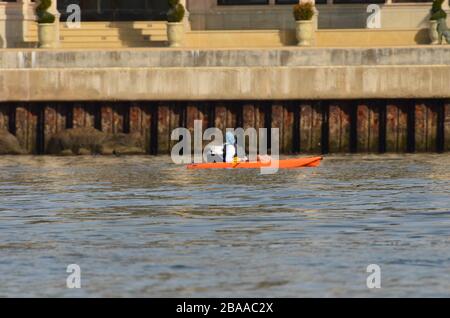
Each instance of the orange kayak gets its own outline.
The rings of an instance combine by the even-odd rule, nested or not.
[[[254,162],[226,163],[210,163],[192,164],[187,166],[188,169],[235,169],[239,168],[244,169],[257,169],[277,164],[279,169],[292,169],[306,167],[318,167],[323,159],[323,157],[307,157],[309,158],[304,158],[288,159],[269,162],[260,162],[262,161]]]

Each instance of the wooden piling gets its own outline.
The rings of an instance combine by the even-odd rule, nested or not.
[[[99,113],[98,106],[92,103],[75,103],[72,109],[73,115],[71,116],[72,120],[72,128],[85,128],[90,127],[94,128],[101,129],[101,123],[99,127],[98,119],[101,118]]]
[[[181,121],[181,127],[187,128],[190,132],[192,137],[191,140],[191,147],[194,147],[194,129],[195,121],[202,121],[202,126],[203,132],[207,129],[214,126],[214,107],[206,102],[188,102],[185,107],[184,113],[182,110],[183,117]],[[203,141],[203,146],[205,146],[212,141]]]
[[[243,104],[243,129],[251,128],[255,128],[258,133],[260,128],[266,128],[265,105],[261,102],[247,102]]]
[[[135,102],[130,104],[129,117],[129,129],[130,133],[136,133],[140,134],[143,138],[145,151],[150,154],[152,154],[152,141],[153,137],[152,122],[153,116],[152,105],[148,103],[144,102],[141,103]]]
[[[299,122],[299,134],[300,144],[299,148],[300,152],[309,153],[318,153],[322,152],[322,134],[324,118],[323,114],[324,112],[323,105],[319,102],[315,102],[311,101],[306,103],[300,103]]]
[[[271,128],[275,128],[279,129],[279,131],[278,138],[274,138],[274,136],[272,136],[272,142],[279,145],[280,153],[282,153],[285,151],[283,143],[283,118],[284,110],[283,105],[279,102],[277,102],[272,104],[271,119]]]
[[[256,129],[256,135],[258,139],[258,148],[264,141],[260,137],[260,128],[267,128],[266,123],[266,117],[267,117],[265,113],[266,109],[266,105],[262,102],[256,101],[250,101],[242,103],[242,128],[245,130],[252,128]],[[248,151],[250,148],[249,140],[246,140],[246,150]],[[267,144],[267,147],[270,148],[270,144]]]
[[[369,101],[367,102],[360,102],[356,105],[357,109],[357,116],[356,120],[357,124],[357,152],[375,153],[379,152],[380,148],[380,119],[381,107],[379,103],[375,101]]]
[[[10,115],[10,106],[9,104],[1,103],[0,106],[0,130],[5,130],[9,131]]]
[[[351,105],[347,101],[331,102],[329,108],[329,151],[334,153],[345,152],[350,152],[351,123],[350,120]]]
[[[119,103],[106,103],[101,106],[101,130],[106,133],[110,133],[114,134],[121,133],[125,133],[129,132],[129,112],[130,110],[128,105],[124,105]]]
[[[433,101],[420,101],[416,102],[415,109],[415,152],[436,152],[437,150],[438,117],[438,104]]]
[[[67,125],[67,112],[68,108],[67,105],[58,103],[46,103],[44,107],[43,140],[43,149],[40,150],[45,153],[48,143],[52,136],[57,133],[66,129]]]
[[[450,101],[445,101],[443,105],[443,151],[450,151]]]
[[[226,104],[224,103],[219,103],[214,106],[214,110],[215,118],[214,117],[215,127],[216,127],[224,132],[225,132],[228,125],[227,114],[228,116],[228,108]]]
[[[38,130],[38,120],[40,109],[40,105],[36,104],[19,104],[15,109],[15,134],[19,142],[23,149],[29,153],[36,154],[38,153],[38,140],[37,136]]]
[[[157,137],[157,154],[170,154],[172,146],[178,141],[171,141],[171,134],[174,129],[180,127],[183,120],[181,108],[177,103],[166,102],[162,102],[158,104]]]
[[[205,104],[200,105],[196,103],[188,103],[186,106],[184,125],[193,135],[194,131],[194,127],[195,121],[202,121],[202,126],[203,130],[210,127],[210,119],[211,121],[208,105],[203,105]]]
[[[169,154],[170,136],[169,137],[170,131],[170,103],[162,103],[158,105],[158,107],[157,136],[158,154]]]
[[[386,151],[391,152],[407,152],[408,129],[407,125],[408,123],[408,119],[407,108],[405,104],[401,103],[395,103],[395,105],[392,101],[388,101],[386,108]]]
[[[299,121],[298,120],[296,109],[292,102],[287,102],[283,110],[283,124],[282,143],[281,145],[282,153],[287,154],[292,154],[295,152],[294,145],[295,144],[294,140],[294,136],[295,120]]]
[[[279,140],[280,152],[286,154],[292,154],[294,151],[294,143],[293,139],[294,135],[295,121],[296,107],[293,103],[289,102],[276,102],[272,104],[271,128],[279,128]]]
[[[284,154],[300,153],[357,152],[361,153],[394,152],[441,152],[450,150],[450,100],[412,100],[315,101],[228,101],[152,102],[146,101],[124,102],[77,103],[64,102],[28,103],[0,103],[0,129],[5,129],[16,135],[21,145],[27,152],[36,154],[44,153],[48,142],[53,135],[67,128],[80,128],[93,127],[107,133],[140,133],[143,137],[146,152],[150,154],[169,154],[173,146],[179,140],[171,140],[171,134],[174,128],[187,127],[193,135],[194,120],[202,120],[204,130],[210,127],[217,127],[224,132],[228,128],[275,128],[280,128],[280,152]],[[210,142],[204,141],[203,146]]]
[[[183,115],[183,105],[180,105],[180,103],[175,103],[170,106],[169,113],[170,111],[169,128],[169,152],[170,154],[171,150],[176,143],[178,143],[179,139],[177,140],[171,140],[171,134],[174,129],[179,128],[183,126],[182,124],[184,120]]]
[[[238,102],[233,101],[231,102],[217,102],[214,108],[215,119],[214,121],[216,127],[220,129],[225,133],[227,128],[234,129],[242,127],[243,120],[242,122],[243,109],[243,105]]]

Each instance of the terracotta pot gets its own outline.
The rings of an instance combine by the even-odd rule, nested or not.
[[[167,33],[170,47],[181,47],[183,44],[185,31],[184,28],[184,24],[185,23],[182,22],[178,23],[168,23],[167,28]]]
[[[430,20],[429,31],[429,35],[431,42],[432,45],[439,44],[439,35],[437,29],[438,21],[434,20]]]
[[[41,23],[39,24],[38,25],[38,35],[39,47],[42,48],[54,48],[55,46],[55,25],[52,23]]]
[[[298,43],[298,46],[310,46],[312,42],[314,35],[314,27],[313,20],[306,20],[302,21],[296,21],[296,35]]]

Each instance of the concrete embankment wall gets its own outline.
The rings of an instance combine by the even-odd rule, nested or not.
[[[180,126],[192,128],[195,119],[203,119],[205,127],[215,126],[220,128],[253,127],[280,128],[282,153],[378,152],[449,151],[450,144],[450,47],[425,47],[299,49],[299,48],[211,50],[191,49],[156,49],[96,51],[72,51],[6,50],[0,51],[0,129],[7,129],[17,137],[21,145],[30,153],[45,153],[48,141],[56,132],[73,127],[93,127],[109,133],[138,132],[144,136],[146,151],[151,154],[168,153],[171,145],[170,136],[172,129]]]
[[[182,127],[193,129],[195,119],[203,120],[203,127],[233,128],[280,128],[280,152],[287,154],[294,153],[320,153],[353,152],[372,153],[395,152],[441,152],[450,150],[450,100],[435,99],[415,100],[333,100],[311,101],[304,100],[286,101],[195,101],[188,102],[170,101],[153,102],[149,101],[127,102],[84,102],[0,103],[0,129],[6,129],[16,136],[24,149],[29,153],[43,154],[47,151],[46,147],[51,137],[57,133],[69,128],[80,128],[93,127],[108,133],[139,133],[143,136],[146,152],[150,154],[168,154],[175,141],[169,140],[173,128]]]
[[[190,49],[173,50],[169,49],[118,50],[110,51],[54,51],[12,50],[0,51],[0,101],[50,101],[157,100],[284,100],[307,99],[321,100],[328,99],[405,98],[450,98],[450,47],[419,47],[373,48],[311,48],[307,49],[289,48],[257,49],[216,49],[212,50]]]

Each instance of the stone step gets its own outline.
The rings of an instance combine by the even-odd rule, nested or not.
[[[103,22],[81,22],[82,25],[88,28],[101,27],[107,27],[105,28],[114,27],[118,27],[122,28],[126,27],[139,28],[166,28],[167,23],[163,21],[123,21],[117,22],[105,21]],[[64,21],[62,24],[65,25]]]
[[[61,48],[72,48],[76,49],[85,48],[93,49],[96,48],[100,49],[105,48],[115,48],[136,47],[162,47],[167,45],[167,42],[162,42],[152,41],[154,42],[146,41],[141,41],[129,42],[123,43],[125,42],[111,41],[104,41],[100,42],[61,42]]]
[[[104,27],[87,27],[83,25],[82,24],[80,28],[70,28],[66,26],[64,26],[60,27],[60,30],[66,30],[71,31],[75,30],[86,31],[98,31],[119,30],[146,30],[164,32],[168,29],[164,27],[138,27],[134,26],[134,27],[130,26],[126,26],[122,27],[118,26]]]
[[[60,39],[63,41],[87,42],[110,41],[127,42],[139,40],[152,41],[167,41],[167,35],[142,35],[136,34],[138,35],[116,36],[104,36],[100,35],[98,36],[76,35],[72,35],[61,35]]]
[[[167,41],[167,31],[165,22],[138,21],[136,22],[82,22],[81,28],[73,29],[68,28],[65,23],[61,23],[60,34],[61,46],[71,48],[100,48],[104,47],[113,48],[128,47],[165,46]],[[37,42],[38,38],[37,33],[37,23],[31,23],[29,29],[29,31],[26,37],[26,42]]]
[[[60,37],[61,41],[66,42],[100,42],[107,41],[105,42],[112,41],[118,42],[137,41],[148,40],[150,39],[146,39],[142,36],[131,36],[123,38],[116,36],[73,36],[69,35],[67,36],[62,36]]]
[[[156,22],[98,22],[81,22],[81,29],[92,30],[98,30],[114,28],[121,29],[149,29],[166,30],[166,23]],[[31,23],[29,27],[30,30],[37,30],[37,23]],[[60,28],[63,29],[69,29],[65,23],[61,23]]]
[[[156,30],[134,29],[115,29],[95,30],[73,29],[61,29],[59,33],[63,36],[122,36],[145,35],[159,35],[163,36],[166,35],[166,30]]]
[[[166,41],[168,37],[159,37],[155,38],[155,37],[144,36],[124,37],[125,38],[119,37],[107,37],[109,36],[101,37],[85,37],[81,36],[77,37],[71,36],[64,36],[66,37],[61,37],[61,41],[66,42],[100,42],[107,41],[124,42],[149,41]]]
[[[121,43],[128,47],[129,47],[129,43],[133,43],[142,41],[143,42],[166,42],[168,41],[167,37],[145,38],[146,37],[140,38],[130,38],[126,39],[112,38],[102,38],[101,40],[97,39],[85,38],[80,38],[70,37],[68,38],[61,38],[61,43],[87,43],[110,42],[114,42]],[[29,37],[25,39],[25,42],[38,42],[38,37]]]
[[[106,36],[97,36],[93,37],[85,36],[74,36],[68,35],[70,36],[60,36],[61,42],[83,43],[108,42],[115,41],[113,42],[122,43],[137,42],[141,41],[150,42],[164,42],[168,41],[167,36],[157,36],[159,35],[151,36],[145,36],[147,35],[139,36],[128,37]],[[39,37],[35,36],[29,36],[25,38],[25,42],[37,42]]]
[[[75,29],[67,29],[63,30],[60,30],[60,36],[83,36],[87,37],[110,36],[122,37],[143,36],[153,36],[166,37],[167,35],[166,30],[120,30],[116,29],[104,30],[94,30],[90,31]],[[29,32],[27,36],[32,37],[37,37],[37,31],[35,32]]]

